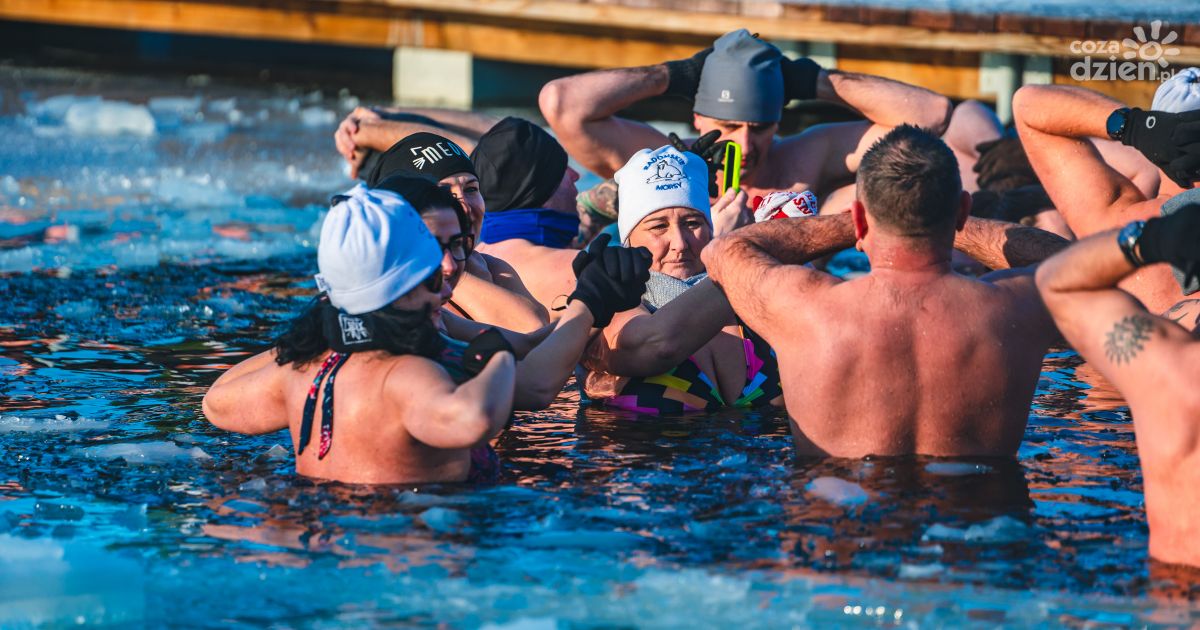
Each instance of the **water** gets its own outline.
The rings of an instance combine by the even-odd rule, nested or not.
[[[349,185],[332,145],[330,124],[356,103],[350,94],[296,94],[282,88],[240,89],[197,78],[148,80],[0,67],[0,373],[0,627],[102,623],[158,626],[435,624],[500,628],[744,626],[994,626],[1191,624],[1200,621],[1200,609],[1173,594],[1190,587],[1147,561],[1142,484],[1126,405],[1071,351],[1048,354],[1019,461],[857,460],[795,461],[782,414],[725,412],[709,417],[648,419],[580,407],[570,387],[549,411],[522,415],[497,446],[506,468],[497,485],[370,488],[317,483],[295,476],[287,433],[240,437],[209,427],[198,410],[203,393],[224,367],[252,353],[312,292],[313,234],[327,196]],[[92,117],[109,121],[72,129],[66,121],[71,107]]]

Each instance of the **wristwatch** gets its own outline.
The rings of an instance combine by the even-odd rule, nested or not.
[[[1130,111],[1130,108],[1121,108],[1112,112],[1107,119],[1106,124],[1106,130],[1109,137],[1113,140],[1120,141],[1124,133],[1128,123]]]
[[[1117,234],[1117,242],[1127,260],[1135,267],[1143,266],[1144,262],[1137,250],[1137,245],[1143,231],[1146,221],[1138,220],[1129,223]]]

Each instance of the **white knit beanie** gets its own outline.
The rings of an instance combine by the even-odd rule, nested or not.
[[[614,176],[618,189],[618,226],[621,243],[625,243],[633,229],[647,216],[661,209],[675,207],[692,208],[702,213],[711,226],[711,209],[708,193],[709,175],[707,166],[699,156],[689,152],[680,152],[668,144],[655,150],[644,149],[635,154]]]
[[[1200,68],[1190,67],[1181,70],[1159,86],[1152,101],[1151,110],[1162,111],[1173,113],[1182,113],[1200,109]]]
[[[442,256],[440,245],[413,208],[404,198],[390,191],[369,189],[360,184],[340,197],[324,219],[318,249],[318,273],[316,279],[319,289],[327,293],[332,305],[351,315],[360,315],[380,309],[407,293],[439,269]]]

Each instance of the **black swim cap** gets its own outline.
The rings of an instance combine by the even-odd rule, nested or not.
[[[541,208],[558,188],[566,172],[568,164],[567,154],[557,140],[540,127],[524,119],[507,116],[481,137],[471,157],[475,165],[487,211],[492,212],[514,209]]]
[[[475,168],[465,151],[454,142],[435,133],[421,132],[407,136],[395,144],[371,163],[363,179],[369,187],[374,188],[381,182],[394,175],[400,174],[426,177],[436,182],[456,173],[466,172],[475,175]]]

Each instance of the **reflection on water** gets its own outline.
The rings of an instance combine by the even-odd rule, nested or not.
[[[0,627],[20,622],[674,626],[705,625],[1180,625],[1200,621],[1188,598],[1192,574],[1148,563],[1142,485],[1127,407],[1108,384],[1069,350],[1048,354],[1018,461],[869,458],[864,460],[794,460],[785,418],[778,412],[725,412],[706,417],[642,418],[579,406],[572,385],[550,410],[521,416],[498,442],[506,470],[498,484],[375,488],[329,484],[295,477],[287,432],[240,437],[211,428],[198,406],[219,371],[262,348],[273,331],[308,298],[313,270],[311,245],[293,238],[319,217],[319,207],[288,201],[264,213],[248,195],[254,183],[215,163],[206,165],[227,178],[224,212],[237,221],[216,231],[201,225],[182,248],[158,247],[154,264],[112,264],[117,230],[100,221],[80,240],[92,239],[96,247],[67,253],[62,265],[36,265],[0,278]],[[132,215],[143,240],[160,243],[170,229],[154,222],[156,204],[198,213],[193,200],[156,201],[154,187]],[[291,177],[334,184],[283,186],[279,199],[317,196],[316,188],[337,190],[336,164],[309,162]],[[212,239],[239,240],[247,234],[289,234],[269,256],[247,256],[244,249],[211,247]],[[327,129],[272,141],[298,155],[312,146],[328,149]],[[53,262],[62,253],[46,238],[3,247],[37,249],[36,260]],[[38,216],[48,202],[12,201],[0,217]],[[21,195],[40,176],[12,163]],[[183,141],[182,155],[202,154],[200,139]],[[255,110],[260,102],[237,95],[239,108]],[[255,128],[230,130],[254,143]]]

